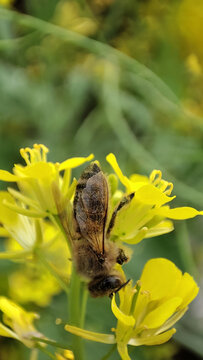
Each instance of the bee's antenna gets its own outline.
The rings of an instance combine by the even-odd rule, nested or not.
[[[114,293],[117,293],[119,291],[128,284],[131,280],[132,279],[128,279],[126,282],[121,285],[118,289],[114,291]],[[111,294],[110,292],[109,297],[111,300],[113,296],[113,292]]]
[[[128,279],[125,283],[120,286],[115,292],[116,293],[119,291],[128,284],[131,280],[132,279]]]

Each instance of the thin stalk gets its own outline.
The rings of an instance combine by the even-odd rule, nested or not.
[[[30,359],[28,360],[37,360],[38,356],[38,349],[34,348],[32,350],[31,348]]]
[[[57,348],[64,349],[70,349],[70,346],[68,346],[65,344],[58,342],[54,340],[41,338],[37,337],[32,337],[32,340],[37,341],[39,343],[44,343]]]
[[[70,251],[72,252],[72,249],[71,236],[70,232],[67,226],[66,227],[66,228],[64,227],[60,218],[58,215],[54,215],[50,214],[49,217],[52,222],[57,226],[62,233],[66,241]]]
[[[82,317],[81,314],[81,294],[82,296],[81,282],[80,278],[76,271],[75,267],[73,265],[72,272],[70,288],[69,299],[68,297],[69,303],[69,323],[72,325],[76,326],[81,327],[81,321],[84,321],[84,313]],[[83,360],[84,358],[84,354],[83,341],[79,336],[73,335],[72,336],[72,344],[73,350],[75,357],[76,360]]]
[[[105,360],[109,359],[109,357],[113,354],[116,349],[116,346],[118,345],[114,344],[113,345],[107,353],[107,354],[102,357],[101,360]]]
[[[37,348],[40,350],[52,359],[55,360],[56,360],[56,357],[50,352],[45,348],[39,345],[37,345]]]
[[[32,254],[32,251],[30,250],[21,250],[23,251],[11,252],[13,251],[5,252],[0,252],[0,259],[6,259],[10,260],[15,259],[25,259],[27,256]]]
[[[50,264],[42,253],[39,249],[36,249],[35,252],[37,256],[37,257],[50,273],[54,276],[61,287],[68,295],[69,293],[69,289],[66,284],[54,269]]]
[[[85,322],[86,309],[88,297],[88,291],[86,287],[86,283],[83,282],[82,285],[82,295],[81,310],[81,314],[80,327],[83,328],[84,328]]]
[[[196,278],[200,278],[199,272],[196,265],[193,257],[193,253],[189,237],[189,234],[187,228],[186,222],[181,222],[177,228],[176,234],[178,246],[180,251],[179,251],[184,268],[184,270],[189,272],[190,273]]]

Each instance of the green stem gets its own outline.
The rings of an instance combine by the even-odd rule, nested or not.
[[[39,343],[44,343],[57,348],[64,349],[70,349],[70,346],[66,344],[61,343],[54,340],[41,338],[37,337],[32,337],[32,340],[37,341]]]
[[[84,281],[82,284],[82,297],[81,310],[81,314],[80,327],[83,328],[84,328],[85,322],[86,309],[88,297],[88,291],[86,285],[86,284]]]
[[[71,238],[69,233],[67,233],[67,232],[64,228],[64,226],[63,226],[61,221],[58,215],[54,215],[50,214],[49,217],[50,219],[53,223],[55,225],[58,227],[65,239],[67,243],[70,250],[71,252]]]
[[[37,345],[37,348],[50,357],[51,359],[56,360],[56,357],[50,352],[45,348],[39,345]]]
[[[105,360],[109,359],[109,357],[113,354],[116,349],[116,346],[118,345],[114,344],[113,345],[107,353],[107,354],[102,357],[101,360]]]
[[[38,356],[38,349],[34,348],[32,350],[31,348],[30,359],[28,360],[37,360]]]
[[[54,269],[46,259],[42,252],[38,249],[35,249],[35,254],[36,252],[37,257],[50,273],[54,276],[61,287],[68,295],[69,293],[69,289],[66,284]]]
[[[81,300],[83,293],[82,295],[82,290],[83,290],[84,293],[84,290],[85,289],[81,289],[81,281],[79,276],[76,271],[75,267],[73,265],[71,280],[69,298],[69,323],[72,325],[76,326],[81,327],[82,323],[83,320],[84,322],[84,314],[82,309]],[[84,355],[83,340],[79,337],[75,335],[72,335],[72,344],[74,355],[76,360],[82,360],[84,359]]]
[[[180,251],[179,251],[184,269],[182,270],[190,272],[195,278],[200,278],[199,272],[196,265],[193,257],[193,253],[190,241],[186,222],[182,222],[178,225],[177,229],[176,234],[178,245]]]

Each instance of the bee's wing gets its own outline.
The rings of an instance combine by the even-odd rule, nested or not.
[[[75,219],[79,228],[79,231],[82,237],[88,240],[95,251],[99,253],[104,253],[104,245],[105,229],[107,217],[108,205],[108,186],[107,181],[104,175],[101,170],[100,171],[92,175],[89,179],[85,180],[81,178],[78,183],[78,191],[76,188],[77,195],[74,202],[74,211]]]

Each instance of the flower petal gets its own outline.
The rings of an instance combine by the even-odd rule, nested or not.
[[[9,172],[4,170],[0,170],[0,180],[10,182],[15,182],[19,180],[19,177],[14,175]]]
[[[170,197],[166,195],[153,185],[151,184],[150,184],[142,186],[140,189],[138,189],[135,196],[137,200],[141,201],[143,203],[151,205],[156,205],[160,206],[168,202],[172,201],[175,197],[176,196]]]
[[[146,345],[159,345],[164,343],[168,341],[173,335],[176,331],[176,329],[174,328],[170,330],[158,335],[146,337],[145,338],[143,337],[131,339],[130,340],[128,344],[135,346]]]
[[[156,332],[156,334],[159,334],[166,331],[170,328],[178,321],[183,317],[185,313],[188,309],[188,307],[187,307],[183,309],[178,311],[167,320]]]
[[[111,306],[112,311],[116,318],[124,324],[128,326],[132,326],[132,328],[135,324],[135,320],[133,316],[124,314],[118,307],[115,301],[115,294],[114,294],[112,299]]]
[[[8,337],[13,338],[19,340],[19,337],[9,328],[8,328],[1,323],[0,324],[0,336]]]
[[[9,235],[8,231],[4,228],[0,226],[0,237],[9,237]]]
[[[68,159],[61,163],[59,167],[59,171],[66,170],[64,169],[70,168],[74,168],[79,166],[88,161],[90,161],[95,157],[93,156],[95,155],[91,154],[87,157],[75,157]]]
[[[192,276],[191,277],[188,273],[184,273],[184,275],[183,275],[180,283],[177,290],[176,291],[176,296],[180,296],[183,300],[180,307],[181,309],[187,307],[187,306],[197,295],[199,291],[199,288],[194,280]]]
[[[13,197],[7,192],[5,191],[0,191],[0,222],[5,225],[16,225],[18,221],[18,217],[16,213],[9,209],[5,206],[4,202],[7,201],[13,205],[15,204]]]
[[[172,316],[175,312],[178,306],[181,304],[182,300],[180,297],[175,297],[171,299],[170,299],[159,306],[152,311],[145,317],[140,325],[142,328],[142,326],[146,326],[150,329],[157,328],[164,324],[164,322]]]
[[[124,239],[124,241],[128,244],[136,244],[140,242],[145,238],[149,236],[147,236],[149,230],[148,229],[147,227],[143,227],[142,229],[138,231],[138,232],[135,237]]]
[[[13,211],[13,214],[21,214],[30,217],[39,218],[43,218],[47,216],[47,213],[39,210],[40,211],[31,210],[21,207],[9,202],[10,201],[4,200],[3,203],[4,206],[9,209]],[[13,216],[14,218],[14,215]]]
[[[20,180],[25,180],[34,179],[47,181],[48,183],[52,182],[52,181],[56,174],[56,167],[54,164],[40,161],[32,164],[28,166],[24,167],[17,165],[15,165],[14,170],[18,175],[22,175],[22,177],[20,177]]]
[[[32,254],[32,252],[28,250],[21,250],[23,251],[13,252],[10,251],[0,252],[0,259],[16,259],[16,260],[20,259],[24,259],[28,257],[28,256]]]
[[[148,229],[147,234],[146,233],[145,238],[149,238],[157,236],[168,233],[174,230],[174,228],[173,223],[169,220],[166,220],[162,221],[153,227]]]
[[[151,296],[151,300],[154,300],[164,298],[164,297],[169,298],[172,291],[176,289],[180,283],[182,276],[182,272],[176,267],[174,263],[166,259],[162,258],[156,258],[148,261],[145,266],[142,274],[140,279],[142,286],[142,290],[146,290],[150,292]]]
[[[67,324],[66,326],[65,324],[65,330],[73,334],[89,340],[104,343],[109,344],[113,344],[116,342],[115,337],[115,336],[110,334],[106,334],[98,333],[90,331],[73,326]]]
[[[131,191],[132,186],[132,182],[125,176],[123,174],[117,162],[115,155],[112,153],[111,153],[106,156],[107,163],[108,161],[109,163],[112,167],[119,178],[121,182],[128,190],[129,191]]]
[[[157,210],[157,214],[161,215],[161,216],[176,220],[182,220],[192,218],[198,215],[203,215],[203,211],[199,211],[191,207],[179,207],[172,209],[171,209],[167,207],[164,207]]]

